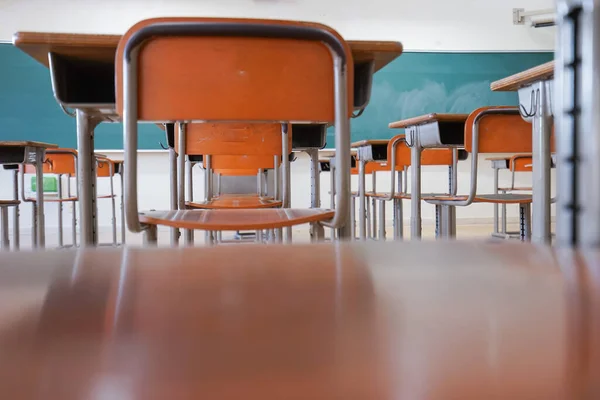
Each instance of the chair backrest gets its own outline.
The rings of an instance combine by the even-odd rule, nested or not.
[[[211,161],[211,166],[213,170],[248,170],[269,169],[273,169],[274,165],[274,156],[262,156],[218,155],[216,156],[212,156]]]
[[[352,114],[354,73],[350,48],[339,34],[327,26],[313,23],[266,20],[198,18],[158,18],[142,21],[130,28],[120,41],[117,52],[116,75],[117,110],[123,115],[123,58],[134,59],[137,51],[137,119],[141,121],[274,121],[334,122],[334,73],[332,51],[337,51],[345,57],[347,64],[346,75],[348,115]]]
[[[509,170],[517,172],[532,172],[533,168],[532,169],[533,159],[531,155],[517,155],[519,156],[514,156],[510,159],[509,164]]]
[[[186,154],[191,155],[251,155],[255,156],[276,155],[282,156],[282,132],[281,124],[256,124],[234,123],[192,123],[185,126],[186,146]],[[292,137],[291,124],[288,124],[288,155],[292,150]],[[179,152],[179,136],[176,129],[174,151]]]
[[[473,151],[473,142],[472,137],[476,119],[479,118],[478,137],[478,153],[532,153],[532,125],[521,117],[519,113],[509,114],[491,114],[478,117],[488,110],[499,110],[513,108],[515,107],[482,107],[472,112],[469,116],[465,125],[465,150],[470,153]],[[552,151],[554,151],[554,133],[552,133],[551,144]]]
[[[96,171],[97,177],[107,177],[114,176],[116,172],[116,167],[115,163],[111,160],[107,158],[103,157],[97,157],[97,164]]]
[[[77,151],[73,149],[63,148],[47,150],[45,154],[45,159],[43,173],[61,174],[67,174],[71,176],[75,176],[76,172]]]
[[[453,159],[452,155],[453,149],[448,149],[428,148],[421,151],[421,165],[424,166],[428,165],[431,166],[448,166],[452,165]],[[401,170],[405,167],[409,167],[411,164],[411,150],[404,140],[405,134],[400,134],[391,139],[388,145],[388,162],[391,163],[392,158],[393,144],[397,139],[402,141],[396,145],[396,160],[395,170]]]

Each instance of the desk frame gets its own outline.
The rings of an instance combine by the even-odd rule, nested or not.
[[[553,90],[553,64],[549,63],[493,83],[490,88],[494,91],[517,91],[519,99],[519,110],[523,119],[532,123],[532,157],[533,161],[532,184],[533,207],[532,216],[532,241],[538,243],[551,244],[551,138],[553,119],[553,108],[552,104]]]

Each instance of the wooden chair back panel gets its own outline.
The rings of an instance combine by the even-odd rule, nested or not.
[[[519,158],[514,158],[510,160],[509,167],[511,171],[524,172],[530,172],[534,169],[532,169],[532,164],[533,162],[532,157],[517,157]]]
[[[114,177],[116,169],[115,165],[111,160],[107,159],[102,159],[97,162],[96,171],[97,177],[110,177],[112,174]],[[112,164],[112,168],[110,165],[108,164]],[[111,175],[111,171],[112,169],[112,173]]]
[[[421,164],[430,166],[441,165],[452,165],[452,149],[423,149],[421,155]],[[396,145],[396,162],[395,169],[400,170],[407,166],[411,166],[411,148],[404,142],[403,142]],[[404,137],[404,133],[395,137],[390,140],[390,144],[388,147],[388,162],[391,163],[392,147],[391,143],[399,137]]]
[[[298,121],[331,122],[334,118],[333,83],[333,60],[328,48],[324,43],[301,40],[240,37],[198,37],[172,36],[150,38],[140,47],[138,67],[138,120],[153,121],[217,120],[224,121]],[[336,32],[324,25],[284,21],[228,19],[186,18],[161,18],[143,21],[132,27],[120,41],[117,53],[117,111],[122,115],[122,62],[124,46],[131,35],[150,24],[170,22],[230,22],[309,26],[321,28],[340,38],[345,47],[348,63],[347,74],[349,117],[352,111],[353,97],[353,64],[350,48]]]
[[[63,174],[76,175],[76,161],[75,157],[71,154],[60,154],[46,153],[45,157],[44,168],[44,173]]]
[[[421,156],[421,164],[424,166],[448,166],[452,165],[453,159],[452,155],[453,149],[441,149],[431,148],[429,149],[423,149]]]
[[[518,114],[510,115],[506,114],[486,115],[479,121],[479,128],[478,149],[479,153],[532,153],[532,124],[526,121]],[[485,107],[474,111],[469,116],[465,125],[465,150],[470,153],[472,152],[472,133],[475,119],[484,110],[492,108],[507,108],[505,107]],[[552,133],[551,144],[552,151],[554,151],[554,133]]]
[[[247,170],[268,169],[272,169],[274,165],[274,160],[273,156],[260,156],[221,155],[217,156],[212,156],[211,163],[212,169],[217,170]]]
[[[186,124],[186,154],[191,155],[249,155],[256,156],[277,155],[281,156],[282,150],[282,141],[281,124],[210,123]],[[291,123],[288,127],[289,152],[292,152],[292,136]],[[179,139],[176,131],[175,138],[175,150],[178,151],[179,145]]]

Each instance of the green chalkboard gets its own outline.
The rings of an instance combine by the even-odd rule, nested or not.
[[[554,59],[553,53],[547,52],[509,53],[441,53],[407,52],[379,72],[374,77],[370,103],[362,115],[351,121],[352,141],[367,139],[381,139],[390,138],[402,131],[388,129],[388,123],[433,112],[442,113],[468,113],[482,106],[501,105],[517,105],[517,94],[510,92],[491,92],[489,83]],[[328,130],[327,147],[333,147],[333,129]]]
[[[40,141],[58,144],[61,147],[76,148],[76,128],[75,119],[64,114],[53,97],[48,69],[29,56],[10,44],[0,44],[0,140],[23,140]],[[95,149],[123,149],[122,124],[101,124],[95,130]],[[164,132],[154,124],[141,124],[139,132],[139,149],[160,149],[160,143],[166,144]]]
[[[407,52],[375,75],[370,103],[361,117],[352,120],[352,140],[390,138],[398,132],[386,128],[389,122],[433,112],[467,113],[479,107],[489,105],[517,105],[516,93],[493,93],[489,88],[491,82],[551,60],[553,53],[425,53]],[[30,57],[9,44],[0,44],[0,140],[31,140],[51,142],[63,147],[76,147],[75,121],[63,113],[53,98],[48,70]],[[122,124],[101,124],[96,130],[96,149],[122,149]],[[165,142],[164,133],[154,125],[144,124],[140,125],[139,149],[160,149],[160,144]],[[328,133],[328,147],[333,147],[333,133],[331,128]]]

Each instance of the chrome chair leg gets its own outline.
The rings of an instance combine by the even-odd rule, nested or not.
[[[146,229],[144,231],[143,236],[144,246],[149,247],[153,247],[157,245],[157,226],[155,225],[148,225]]]

